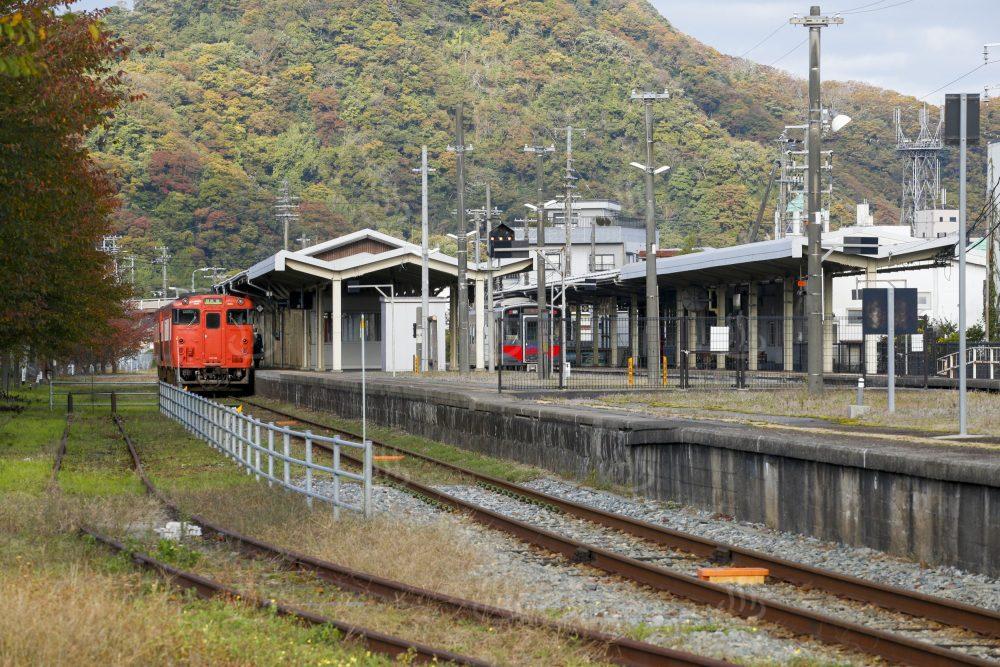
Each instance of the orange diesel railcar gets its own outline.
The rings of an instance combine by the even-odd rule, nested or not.
[[[249,298],[228,295],[209,294],[185,296],[158,310],[155,349],[160,380],[199,391],[231,391],[252,393],[254,378],[254,357],[253,304]]]

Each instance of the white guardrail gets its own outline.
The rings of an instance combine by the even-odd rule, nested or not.
[[[286,428],[242,414],[234,409],[172,385],[159,383],[159,407],[161,413],[176,420],[194,435],[202,439],[246,469],[247,473],[305,496],[310,507],[314,498],[332,504],[335,516],[339,517],[340,508],[361,512],[368,518],[372,514],[372,464],[373,450],[371,440],[360,443]],[[362,473],[352,472],[341,467],[341,451],[344,447],[358,450],[363,456]],[[361,504],[350,504],[341,498],[341,480],[350,480],[361,486]],[[321,443],[332,449],[331,466],[321,465],[314,460],[315,443]],[[332,494],[319,494],[314,489],[315,473],[327,476],[332,482]],[[292,439],[303,442],[305,460],[292,456]],[[303,469],[304,479],[301,485],[292,482],[292,465]],[[281,463],[282,471],[280,476],[275,475],[275,461]],[[276,440],[280,441],[276,450]]]

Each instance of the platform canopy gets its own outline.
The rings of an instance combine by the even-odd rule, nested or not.
[[[321,281],[358,281],[362,283],[394,284],[398,296],[415,296],[421,293],[421,249],[419,245],[367,228],[296,251],[280,251],[218,284],[219,289],[285,298],[292,292],[313,286]],[[458,259],[439,251],[429,252],[429,286],[434,295],[454,285],[458,275]],[[531,259],[502,259],[498,266],[494,264],[492,274],[496,278],[528,270],[531,266]],[[487,280],[490,271],[487,263],[469,262],[467,270],[469,285]]]

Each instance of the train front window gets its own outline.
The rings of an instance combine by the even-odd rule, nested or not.
[[[216,329],[220,328],[221,322],[221,314],[217,312],[207,312],[205,319],[205,325],[207,329]]]
[[[199,324],[199,310],[195,309],[185,309],[179,308],[173,310],[173,324],[178,325],[184,325],[189,326]]]
[[[245,309],[229,309],[227,312],[227,325],[247,325],[252,323],[251,316],[251,310]]]

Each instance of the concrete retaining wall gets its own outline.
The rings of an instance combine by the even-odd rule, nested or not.
[[[1000,454],[978,449],[808,435],[776,435],[773,430],[678,420],[654,419],[602,410],[545,405],[474,389],[461,391],[448,386],[375,380],[368,384],[368,420],[469,449],[542,467],[580,479],[594,475],[601,480],[626,486],[643,495],[688,504],[776,528],[855,545],[862,545],[935,564],[950,564],[972,571],[1000,576]],[[360,417],[360,385],[358,377],[263,371],[257,375],[258,394],[354,419]]]

